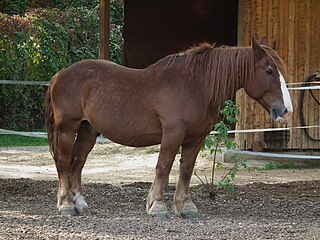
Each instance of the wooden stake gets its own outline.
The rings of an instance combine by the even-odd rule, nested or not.
[[[99,44],[99,59],[109,59],[109,30],[110,10],[110,0],[100,0],[100,25]]]

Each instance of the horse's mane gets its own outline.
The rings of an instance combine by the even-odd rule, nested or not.
[[[249,81],[253,78],[254,62],[254,55],[251,47],[232,47],[222,46],[218,47],[207,43],[202,44],[191,48],[185,51],[176,54],[172,54],[165,57],[149,67],[149,69],[158,68],[163,72],[175,66],[178,60],[182,62],[185,70],[190,70],[190,80],[196,77],[196,70],[200,70],[204,75],[204,89],[206,102],[220,105],[225,98],[232,99],[235,97],[234,95],[239,86],[243,86],[247,78]],[[282,60],[274,50],[268,47],[262,46],[267,55],[273,60],[278,68],[285,77],[285,66]]]

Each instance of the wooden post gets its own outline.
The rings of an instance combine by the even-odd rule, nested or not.
[[[110,10],[110,0],[100,0],[100,24],[99,43],[99,59],[109,59],[109,30]]]

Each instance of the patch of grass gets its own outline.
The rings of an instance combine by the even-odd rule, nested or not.
[[[257,170],[260,171],[274,170],[281,169],[305,169],[320,168],[320,162],[314,161],[312,162],[307,162],[303,163],[299,162],[300,163],[292,162],[281,163],[275,162],[271,162],[265,165],[266,166],[258,167]]]
[[[7,147],[26,146],[47,146],[48,144],[48,143],[47,139],[41,138],[28,137],[15,135],[0,135],[0,147]]]

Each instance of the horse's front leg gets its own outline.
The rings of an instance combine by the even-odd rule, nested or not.
[[[197,208],[191,200],[189,190],[190,186],[190,182],[194,167],[197,156],[203,143],[205,138],[201,138],[194,142],[182,145],[182,155],[180,161],[180,172],[178,181],[174,197],[174,206],[175,214],[181,216],[185,218],[189,218],[191,219],[199,217],[199,213]]]
[[[165,184],[167,183],[170,172],[177,152],[183,140],[185,132],[183,128],[175,127],[170,128],[163,128],[161,146],[157,164],[156,169],[156,175],[148,195],[147,199],[146,210],[149,215],[161,218],[167,218],[167,208],[164,202],[164,197],[163,193]]]

